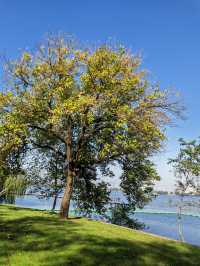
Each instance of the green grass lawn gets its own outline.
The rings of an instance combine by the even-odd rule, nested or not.
[[[83,266],[97,265],[106,266],[146,265],[155,266],[168,265],[172,266],[181,265],[179,266],[200,265],[200,248],[177,242],[164,239],[136,231],[134,231],[124,228],[95,221],[90,221],[86,219],[72,219],[64,221],[58,219],[56,215],[45,212],[14,207],[10,206],[0,205],[0,265],[35,266],[62,266],[72,265]]]

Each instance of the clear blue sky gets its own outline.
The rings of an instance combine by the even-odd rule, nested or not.
[[[178,126],[167,130],[168,138],[168,142],[163,153],[156,159],[158,170],[163,180],[156,187],[161,188],[172,189],[174,181],[173,174],[169,172],[169,168],[166,163],[168,157],[174,156],[177,150],[177,140],[180,136],[187,139],[199,137],[200,133],[200,125],[199,121],[200,113],[199,107],[200,93],[200,0],[136,0],[104,0],[98,1],[76,0],[70,1],[62,0],[58,1],[48,0],[20,1],[0,0],[0,7],[1,14],[0,19],[0,52],[6,53],[9,57],[15,57],[20,48],[32,48],[43,38],[46,33],[51,32],[55,33],[59,31],[73,34],[79,39],[84,42],[95,43],[105,41],[111,38],[120,42],[132,49],[133,52],[141,52],[143,56],[143,66],[150,71],[151,77],[154,81],[159,81],[162,87],[171,86],[180,90],[187,109],[187,121],[181,122],[177,122]]]

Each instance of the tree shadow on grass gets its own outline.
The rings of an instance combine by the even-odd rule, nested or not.
[[[18,216],[13,219],[7,219],[6,215],[2,221],[0,218],[0,261],[14,254],[22,252],[25,256],[27,252],[37,255],[42,252],[40,264],[32,264],[30,265],[55,266],[79,266],[83,265],[88,266],[130,266],[134,265],[139,266],[152,266],[160,265],[179,266],[200,265],[200,249],[187,245],[182,245],[178,247],[176,242],[157,239],[149,241],[135,240],[126,240],[117,236],[118,229],[116,229],[116,234],[112,237],[108,236],[103,232],[96,237],[94,232],[81,222],[76,223],[76,219],[71,219],[67,221],[60,220],[54,215],[41,215],[41,211],[30,211],[30,216]],[[16,211],[23,211],[28,209],[22,209],[16,208]],[[15,211],[15,208],[9,208],[9,211]],[[134,231],[130,231],[130,234],[134,234]]]
[[[173,245],[173,243],[167,244],[162,244],[154,242],[150,243],[150,244],[138,241],[131,241],[119,239],[111,240],[101,236],[98,240],[94,237],[89,237],[84,239],[85,242],[83,247],[78,250],[77,254],[59,256],[59,257],[52,256],[48,259],[51,261],[43,265],[50,266],[65,265],[76,266],[80,265],[95,266],[99,265],[100,266],[150,266],[164,265],[173,266],[190,266],[188,265],[199,266],[200,264],[200,257],[199,250],[195,251],[189,247],[183,249],[182,251]]]

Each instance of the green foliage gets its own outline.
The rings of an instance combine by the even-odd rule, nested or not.
[[[74,203],[79,213],[79,215],[81,214],[85,216],[90,216],[91,213],[95,211],[98,214],[105,214],[105,213],[107,209],[105,205],[107,204],[110,199],[109,194],[110,196],[110,192],[108,188],[108,184],[103,181],[100,181],[95,170],[96,169],[87,169],[83,168],[80,174],[80,177],[75,179],[75,182],[73,196]]]
[[[123,170],[122,185],[133,205],[141,196],[142,202],[144,194],[150,195],[150,188],[157,176],[147,158],[160,148],[165,137],[164,131],[165,127],[171,120],[171,115],[180,115],[180,109],[177,102],[173,100],[169,91],[160,89],[157,85],[151,85],[148,81],[144,72],[140,70],[140,59],[121,48],[117,49],[104,45],[93,50],[87,49],[82,49],[73,44],[72,40],[65,41],[61,38],[51,38],[33,54],[25,52],[19,59],[10,63],[8,70],[9,83],[6,89],[0,93],[0,143],[1,153],[9,153],[21,146],[25,146],[30,151],[36,150],[46,158],[52,157],[51,152],[55,156],[60,158],[61,165],[66,178],[65,183],[69,182],[70,186],[75,185],[74,189],[82,199],[90,199],[87,204],[89,210],[94,206],[103,210],[98,197],[99,192],[103,201],[108,199],[107,189],[103,183],[96,184],[96,179],[87,174],[91,167],[98,169],[104,175],[109,172],[107,168],[110,163],[117,162]],[[130,164],[132,159],[136,163],[133,170],[127,170],[126,164]],[[143,156],[141,164],[136,161],[136,155]],[[132,184],[130,190],[126,189],[127,183]],[[138,190],[134,188],[135,183]],[[130,194],[134,192],[134,197]],[[48,173],[53,171],[49,169]]]
[[[131,205],[121,203],[123,204],[116,204],[110,208],[111,213],[108,219],[112,224],[114,224],[118,225],[135,229],[144,229],[144,224],[143,224],[133,217],[134,213],[134,211]]]
[[[27,186],[27,180],[22,176],[17,175],[19,176],[15,177],[11,176],[6,178],[2,189],[0,192],[0,197],[4,199],[4,201],[11,203],[13,203],[15,200],[16,195],[21,195],[25,194],[25,193]]]
[[[25,193],[28,183],[28,181],[26,177],[25,172],[22,166],[23,162],[23,158],[25,149],[24,145],[19,145],[16,147],[12,142],[9,149],[4,149],[3,146],[0,152],[0,196],[1,200],[3,200],[7,202],[12,203],[15,201],[15,196],[18,195],[22,195]],[[7,143],[6,143],[8,148],[9,144]],[[2,136],[5,137],[5,135]]]
[[[188,192],[188,190],[199,193],[200,189],[199,183],[200,169],[200,145],[199,141],[194,140],[189,142],[179,138],[180,148],[178,155],[173,159],[169,159],[169,163],[173,166],[175,174],[177,178],[177,193],[183,194],[187,192]]]
[[[123,173],[121,177],[121,183],[120,185],[124,194],[127,196],[128,204],[132,205],[133,211],[136,207],[143,208],[146,203],[154,196],[153,192],[153,188],[154,182],[160,180],[160,178],[157,173],[154,165],[150,160],[145,157],[143,153],[138,153],[134,155],[133,154],[126,157],[123,161]]]
[[[29,158],[30,162],[26,167],[26,171],[30,182],[30,192],[38,194],[41,198],[43,197],[48,198],[52,197],[57,196],[62,192],[65,182],[65,177],[66,179],[64,172],[63,159],[59,157],[53,152],[43,153],[36,151],[35,151],[30,154]]]

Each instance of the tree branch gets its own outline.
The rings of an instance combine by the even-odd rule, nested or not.
[[[53,151],[61,156],[61,157],[66,158],[66,155],[52,147],[53,146],[46,145],[48,144],[43,145],[39,143],[37,143],[33,141],[31,141],[33,145],[34,145],[39,148],[44,149],[48,149]]]
[[[62,143],[66,144],[65,140],[54,132],[50,130],[48,131],[55,137],[59,139]],[[37,125],[29,125],[29,127],[31,127],[33,129],[37,129],[42,131],[45,132],[48,130]]]

